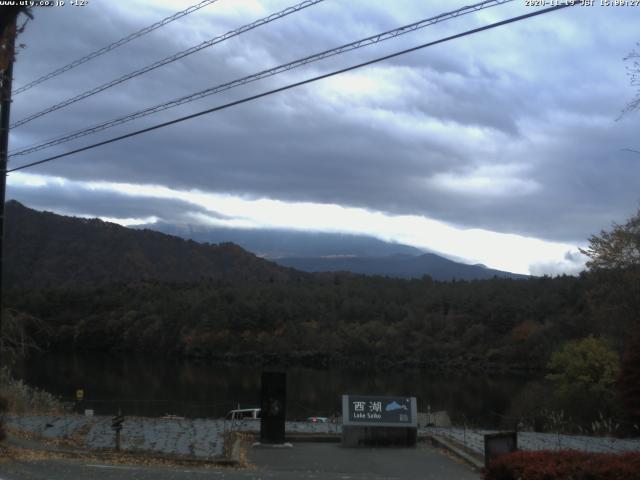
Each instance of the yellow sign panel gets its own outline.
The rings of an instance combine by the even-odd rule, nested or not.
[[[77,389],[76,392],[76,399],[79,401],[83,400],[84,396],[84,390],[82,389]]]

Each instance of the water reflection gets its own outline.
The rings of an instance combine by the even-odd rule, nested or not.
[[[28,383],[47,390],[69,401],[73,400],[76,389],[82,388],[85,392],[85,407],[94,409],[97,414],[113,414],[120,408],[127,415],[159,416],[169,414],[191,417],[220,417],[232,408],[257,406],[259,402],[260,376],[261,368],[164,357],[146,357],[118,354],[58,354],[32,357],[19,366],[18,373]],[[340,411],[340,396],[345,393],[359,394],[406,395],[417,396],[419,411],[426,411],[428,404],[432,411],[447,410],[454,419],[464,419],[477,425],[495,423],[495,413],[502,414],[509,411],[511,401],[525,386],[526,380],[511,378],[490,378],[479,375],[458,378],[432,374],[428,371],[402,368],[390,371],[342,369],[333,368],[324,370],[296,367],[289,367],[288,372],[288,419],[303,419],[311,415],[329,416]]]

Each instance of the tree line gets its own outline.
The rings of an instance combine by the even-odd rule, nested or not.
[[[144,281],[115,283],[94,288],[13,290],[8,292],[6,301],[16,316],[22,316],[30,326],[29,333],[44,348],[87,350],[120,350],[246,361],[270,361],[297,362],[319,365],[334,363],[425,366],[440,369],[459,369],[530,372],[543,369],[551,353],[567,340],[590,335],[606,336],[622,352],[632,320],[617,301],[619,290],[611,286],[611,279],[592,273],[578,277],[534,278],[526,280],[497,279],[478,281],[436,282],[430,279],[404,280],[343,274],[319,275],[303,280],[244,281],[206,280],[195,282]]]

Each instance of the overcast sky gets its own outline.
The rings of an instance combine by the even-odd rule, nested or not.
[[[35,208],[83,216],[97,216],[124,224],[146,222],[203,223],[254,228],[267,227],[365,233],[513,272],[539,274],[576,273],[584,263],[577,250],[592,234],[630,217],[640,205],[640,154],[624,149],[640,150],[639,114],[618,115],[634,95],[623,59],[638,43],[639,7],[601,7],[597,1],[593,7],[573,7],[455,40],[371,66],[9,175],[7,195]],[[11,131],[11,151],[327,49],[466,5],[468,1],[370,0],[326,0],[321,3],[204,50],[16,128]],[[295,4],[295,0],[220,0],[13,98],[13,122],[160,59]],[[126,2],[89,0],[88,5],[36,9],[18,43],[22,43],[14,73],[14,90],[32,80],[192,4],[197,0],[133,0]],[[98,141],[469,29],[535,10],[517,0],[193,102],[54,148],[10,159],[10,168]]]

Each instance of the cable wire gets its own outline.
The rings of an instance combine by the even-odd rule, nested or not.
[[[46,109],[28,116],[12,124],[10,128],[15,128],[47,114],[55,111],[115,86],[126,81],[195,53],[203,49],[222,42],[246,32],[284,17],[324,1],[325,0],[306,0],[296,5],[292,6],[234,30],[201,43],[186,50],[177,53],[153,63],[147,66],[127,74],[75,96],[67,99]]]
[[[218,0],[204,0],[199,3],[189,7],[140,30],[120,39],[106,46],[53,71],[13,91],[12,94],[17,95],[37,85],[57,76],[97,57],[121,46],[154,30],[174,21],[217,1]]]
[[[11,152],[9,158],[30,153],[57,145],[125,123],[146,116],[240,86],[300,67],[304,65],[394,38],[434,24],[484,9],[510,2],[514,0],[490,0],[467,6],[407,25],[352,42],[269,69],[225,83],[136,112],[52,139],[16,152]]]
[[[640,151],[638,150],[633,149],[629,148],[624,148],[620,150],[625,151],[627,151],[633,153],[640,154]]]
[[[583,1],[579,0],[574,2],[567,3],[543,9],[497,22],[449,36],[364,62],[307,79],[231,102],[202,111],[122,135],[87,146],[7,170],[6,173],[17,171],[45,163],[108,144],[155,130],[208,114],[248,102],[300,86],[308,84],[377,63],[435,45],[498,27],[572,6],[581,5]]]

